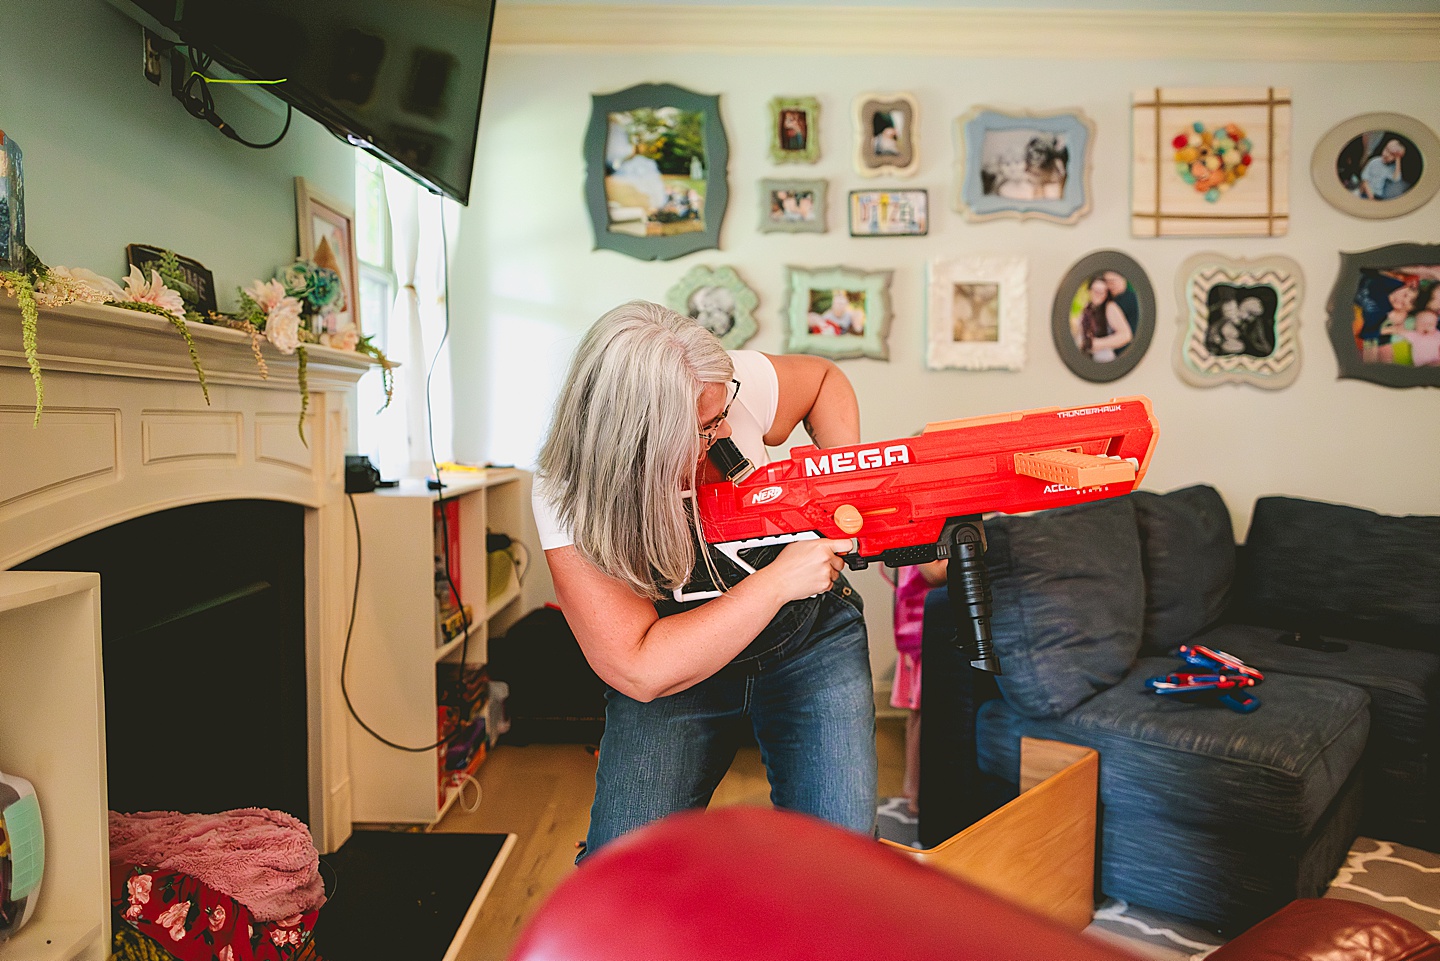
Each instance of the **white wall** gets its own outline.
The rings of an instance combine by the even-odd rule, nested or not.
[[[962,60],[953,58],[799,54],[789,58],[704,52],[657,54],[496,48],[490,66],[472,203],[466,211],[452,291],[459,457],[531,465],[560,377],[579,333],[606,309],[633,297],[663,301],[668,288],[695,264],[732,265],[759,294],[759,334],[746,346],[778,353],[782,345],[783,267],[839,265],[894,269],[890,360],[842,361],[861,398],[864,438],[876,440],[911,434],[927,421],[1038,406],[1080,404],[1136,392],[1152,397],[1162,435],[1145,487],[1161,491],[1205,481],[1222,491],[1242,538],[1256,496],[1278,493],[1349,503],[1389,513],[1440,513],[1440,390],[1398,390],[1338,377],[1326,330],[1326,303],[1342,250],[1440,240],[1440,200],[1394,221],[1361,221],[1332,210],[1316,193],[1308,173],[1311,151],[1326,130],[1355,114],[1383,109],[1407,113],[1440,131],[1440,63],[1214,62],[1202,56],[1214,37],[1197,37],[1194,61]],[[1289,86],[1294,97],[1290,234],[1276,239],[1133,239],[1129,232],[1130,92],[1138,87],[1237,84]],[[594,247],[583,198],[585,167],[581,148],[593,93],[608,93],[642,82],[669,82],[719,97],[729,143],[731,201],[717,249],[666,262],[644,262]],[[1232,384],[1201,390],[1181,383],[1171,366],[1178,326],[1177,269],[1187,256],[1204,250],[1249,257],[1278,252],[1296,259],[1304,271],[1301,372],[1294,386],[1279,392]],[[1081,108],[1096,123],[1092,214],[1073,227],[1011,221],[972,225],[952,211],[952,120],[976,104],[1036,109]],[[1022,254],[1029,258],[1029,360],[1021,372],[926,371],[924,364],[925,263],[935,255]],[[1063,365],[1050,342],[1050,304],[1061,277],[1080,256],[1099,248],[1122,249],[1143,264],[1157,292],[1158,323],[1151,349],[1133,372],[1108,386],[1083,382]],[[850,105],[859,92],[900,90],[915,94],[921,107],[920,172],[907,180],[861,178],[852,171]],[[927,238],[850,239],[845,228],[844,198],[849,189],[886,185],[928,188],[933,220]],[[830,233],[823,235],[759,234],[757,181],[774,176],[823,176],[830,181]],[[774,167],[768,159],[768,101],[776,95],[815,95],[822,102],[820,163]],[[887,677],[892,662],[889,591],[872,571],[861,577],[878,677]]]

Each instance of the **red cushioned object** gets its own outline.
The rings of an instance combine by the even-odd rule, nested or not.
[[[1411,922],[1367,904],[1339,899],[1301,899],[1293,902],[1207,956],[1207,961],[1401,961],[1440,961],[1440,943]]]
[[[597,852],[559,886],[525,927],[510,957],[512,961],[829,961],[848,958],[897,961],[1135,961],[1135,956],[1082,936],[943,873],[906,859],[876,842],[803,815],[763,808],[731,807],[712,811],[679,813],[623,837]]]

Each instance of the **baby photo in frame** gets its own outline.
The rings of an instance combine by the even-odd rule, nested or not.
[[[918,105],[914,97],[905,93],[889,94],[862,94],[854,101],[853,118],[855,137],[855,167],[860,175],[868,177],[890,175],[903,177],[913,175],[918,168]]]
[[[1367,380],[1391,387],[1440,386],[1440,246],[1405,243],[1341,254],[1341,266],[1331,295],[1328,331],[1338,361],[1341,377]]]
[[[890,285],[893,271],[871,271],[838,266],[816,269],[786,267],[786,352],[815,354],[835,359],[863,357],[888,360],[887,338],[891,320]]]
[[[1079,109],[1052,112],[1004,111],[988,107],[976,107],[955,121],[955,209],[973,223],[1000,218],[1036,218],[1062,224],[1073,224],[1090,212],[1090,153],[1095,124]]]
[[[757,293],[742,280],[734,269],[728,266],[713,268],[698,264],[690,270],[667,292],[666,304],[672,309],[695,320],[718,338],[726,349],[738,349],[758,331],[758,325],[753,313],[758,303]]]

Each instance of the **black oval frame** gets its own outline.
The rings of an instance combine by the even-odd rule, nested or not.
[[[1127,254],[1114,250],[1099,250],[1086,255],[1074,264],[1062,279],[1052,302],[1052,340],[1062,360],[1073,373],[1085,380],[1100,383],[1114,381],[1133,370],[1148,350],[1156,327],[1156,314],[1154,290],[1144,268]],[[1086,278],[1107,270],[1115,270],[1127,278],[1136,295],[1140,313],[1132,342],[1124,352],[1113,361],[1097,362],[1081,351],[1074,341],[1070,328],[1070,309],[1076,291]]]

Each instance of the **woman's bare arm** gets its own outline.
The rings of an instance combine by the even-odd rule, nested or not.
[[[779,382],[779,398],[775,420],[764,438],[766,444],[773,446],[783,443],[801,422],[816,445],[823,448],[852,445],[860,442],[860,423],[858,402],[854,390],[845,374],[831,361],[814,355],[791,354],[787,355],[766,355],[775,368]]]

